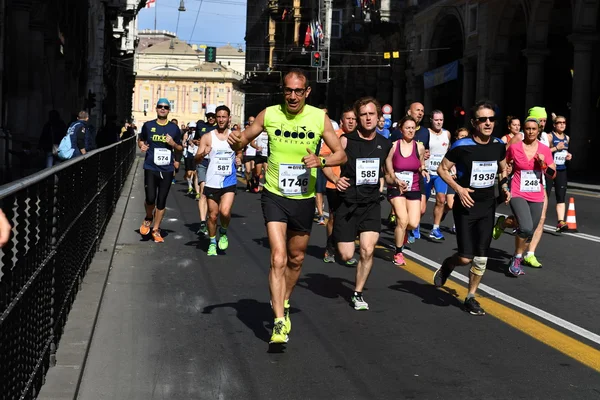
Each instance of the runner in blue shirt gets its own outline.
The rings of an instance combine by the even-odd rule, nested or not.
[[[166,205],[166,201],[174,174],[174,151],[180,152],[184,150],[181,143],[182,135],[178,125],[168,121],[170,102],[165,98],[160,98],[156,105],[157,119],[146,122],[143,126],[138,141],[138,145],[141,151],[146,153],[144,164],[145,204],[146,216],[140,228],[140,233],[144,236],[149,235],[153,220],[152,237],[156,243],[164,242],[160,232],[160,224],[164,216]]]

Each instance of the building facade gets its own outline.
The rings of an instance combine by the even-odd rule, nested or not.
[[[147,0],[1,0],[0,5],[0,128],[0,165],[3,182],[13,180],[15,156],[10,155],[29,146],[35,149],[49,110],[57,110],[65,122],[69,123],[80,110],[90,110],[90,125],[99,130],[108,114],[124,119],[129,116],[131,93],[133,85],[133,55],[135,48],[135,36],[136,16]],[[89,98],[95,99],[95,104],[90,103]]]
[[[202,48],[187,43],[175,37],[174,33],[151,31],[140,31],[138,35],[140,39],[140,48],[135,57],[135,70],[136,78],[132,104],[132,117],[139,128],[146,121],[156,118],[155,106],[158,99],[165,96],[171,103],[170,118],[176,118],[181,125],[205,119],[206,105],[227,105],[231,111],[231,124],[241,124],[244,119],[244,94],[240,89],[240,82],[244,75],[233,68],[239,68],[239,57],[245,58],[244,53],[240,56],[237,49],[227,47],[220,53],[217,49],[217,62],[213,63],[205,62]]]
[[[318,19],[327,27],[323,12],[326,0],[270,0],[249,6],[247,17],[247,94],[248,112],[252,113],[278,99],[281,83],[279,76],[292,66],[305,66],[312,76],[312,104],[326,103],[332,116],[338,116],[343,106],[361,96],[370,95],[394,106],[393,118],[398,119],[413,100],[423,102],[426,110],[439,109],[445,113],[447,126],[451,129],[469,123],[465,117],[455,116],[456,109],[468,110],[478,99],[489,98],[497,103],[501,121],[498,125],[498,136],[506,128],[502,118],[512,114],[523,119],[528,108],[536,105],[545,106],[548,112],[566,116],[574,155],[570,169],[585,173],[591,169],[590,148],[600,145],[600,135],[595,128],[600,122],[600,2],[594,0],[420,0],[361,2],[353,0],[332,0],[331,29],[324,34],[331,37],[329,83],[315,84],[316,72],[310,65],[310,52],[316,49],[314,44],[304,46],[305,32],[309,23]],[[398,58],[386,56],[396,53]]]

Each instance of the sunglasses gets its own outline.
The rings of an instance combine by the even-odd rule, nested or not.
[[[474,118],[474,120],[480,123],[484,123],[488,120],[492,123],[496,121],[496,117],[494,116],[490,116],[492,117],[482,117]]]
[[[307,89],[305,88],[298,88],[294,89],[286,87],[283,91],[285,95],[290,95],[293,93],[297,94],[295,95],[298,96],[303,96]]]
[[[157,105],[157,107],[155,108],[159,109],[170,110],[170,106],[166,105]]]

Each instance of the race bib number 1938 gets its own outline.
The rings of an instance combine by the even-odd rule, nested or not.
[[[497,161],[472,161],[472,168],[470,180],[470,187],[475,188],[486,188],[494,186],[497,171],[498,169]]]

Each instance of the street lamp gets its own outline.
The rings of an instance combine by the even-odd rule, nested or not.
[[[180,7],[179,5],[178,11],[183,12],[187,11],[186,10],[184,3],[184,0],[181,0],[180,3]]]

